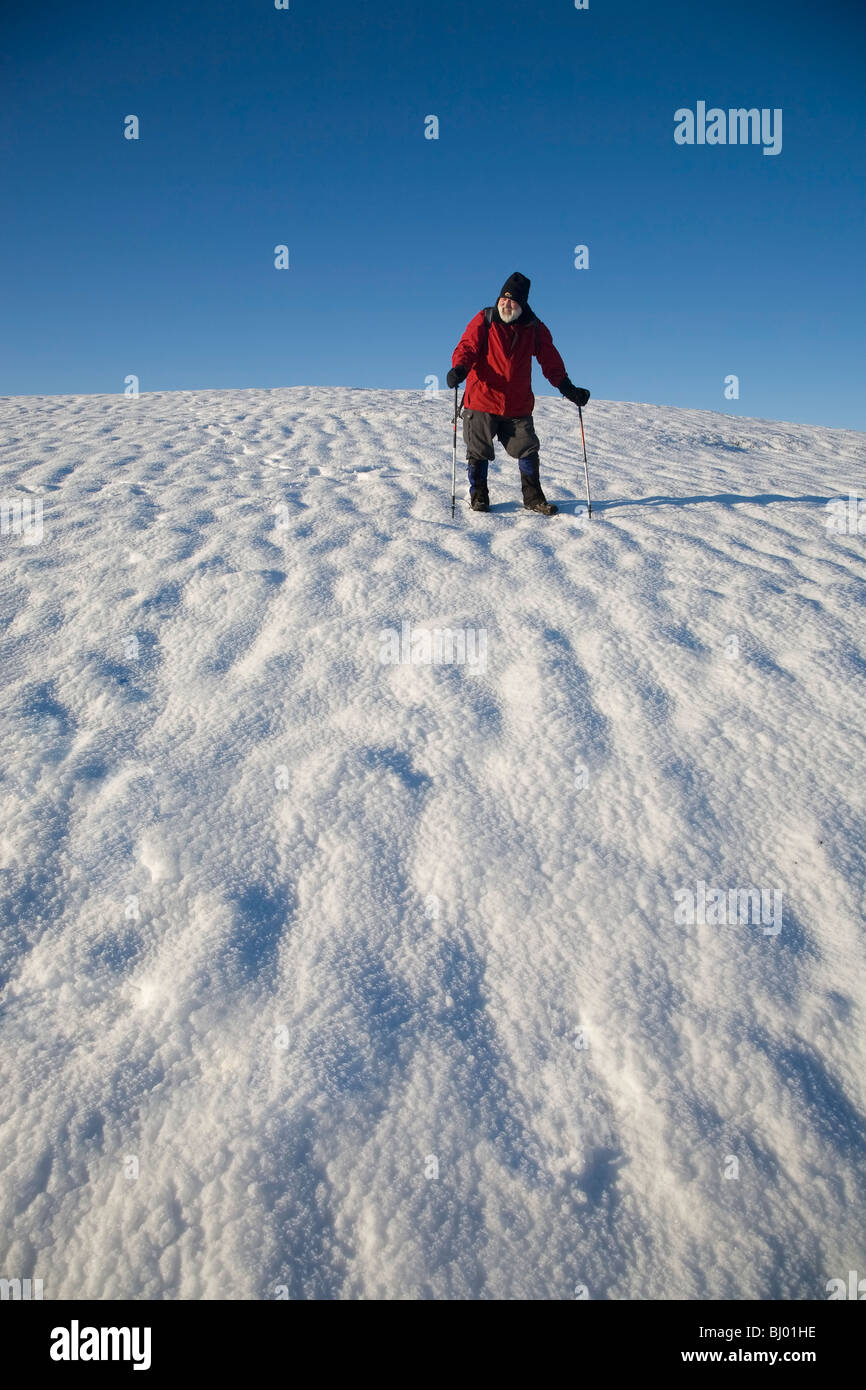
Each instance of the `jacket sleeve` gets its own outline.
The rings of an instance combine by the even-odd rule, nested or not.
[[[476,362],[479,353],[481,338],[481,330],[485,318],[483,310],[478,312],[468,324],[453,354],[451,367],[464,366],[468,372]]]
[[[563,360],[553,343],[552,336],[546,325],[539,321],[537,327],[536,345],[535,354],[545,376],[552,386],[558,388],[566,375],[566,371]]]

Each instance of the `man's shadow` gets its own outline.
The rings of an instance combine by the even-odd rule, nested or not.
[[[684,497],[677,497],[669,495],[658,495],[629,499],[592,501],[592,511],[606,511],[621,507],[650,506],[654,507],[667,506],[681,507],[698,504],[718,503],[728,506],[740,504],[765,505],[780,503],[803,503],[815,505],[825,504],[835,499],[831,497],[812,495],[789,496],[771,493],[750,495],[726,493],[702,494]]]
[[[643,497],[612,500],[592,500],[592,513],[612,510],[616,508],[646,506],[658,507],[665,506],[681,507],[699,504],[719,503],[728,506],[740,504],[767,505],[779,503],[799,503],[822,505],[838,499],[838,495],[831,497],[812,495],[791,496],[769,493],[752,495],[721,493],[678,497],[660,494]],[[560,499],[552,495],[548,498],[562,511],[568,513],[585,508],[585,501],[570,498]],[[522,503],[515,501],[505,501],[491,504],[489,511],[501,514],[524,511]]]

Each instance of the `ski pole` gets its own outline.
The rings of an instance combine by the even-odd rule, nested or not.
[[[582,409],[578,405],[581,432],[583,447],[583,453],[586,487],[587,498],[588,518],[592,515],[586,450],[584,430],[582,416]]]
[[[458,387],[455,385],[454,392],[453,444],[452,471],[451,510],[452,519],[455,514],[456,467],[457,439]]]

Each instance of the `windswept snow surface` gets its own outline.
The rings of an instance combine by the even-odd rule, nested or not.
[[[450,519],[451,394],[298,388],[2,400],[2,501],[43,503],[43,532],[2,537],[2,1059],[0,1275],[43,1278],[45,1298],[822,1299],[828,1279],[866,1273],[863,936],[866,536],[828,526],[827,502],[864,488],[864,437],[852,432],[594,400],[584,413],[597,514],[586,524],[577,412],[557,396],[537,403],[544,485],[564,511],[552,520],[522,512],[516,465],[500,452],[490,475],[494,513],[475,516],[462,500]],[[713,889],[765,892],[734,903],[749,920],[712,921]],[[711,921],[686,921],[688,902],[704,893]]]

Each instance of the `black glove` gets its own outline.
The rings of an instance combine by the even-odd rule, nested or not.
[[[575,386],[566,375],[563,379],[558,389],[562,395],[580,407],[585,406],[590,398],[590,393],[587,389]]]
[[[449,370],[446,378],[447,386],[452,389],[458,386],[465,379],[468,374],[466,367],[459,365]]]

